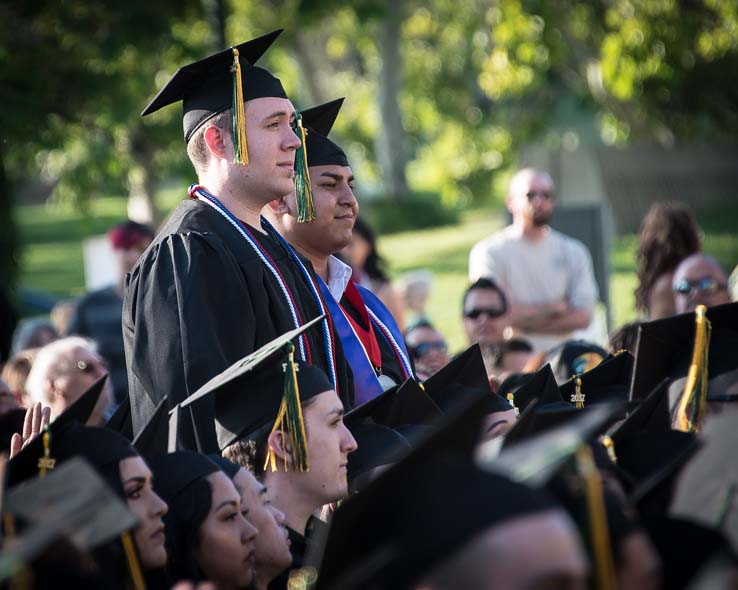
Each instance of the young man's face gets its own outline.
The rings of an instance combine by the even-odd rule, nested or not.
[[[357,449],[357,443],[343,421],[343,408],[340,400],[334,391],[327,391],[314,397],[312,402],[303,411],[307,434],[307,446],[311,469],[307,472],[296,474],[301,477],[303,490],[315,499],[318,506],[339,500],[348,494],[347,474],[348,454]]]
[[[503,339],[503,333],[508,321],[506,308],[499,293],[493,289],[473,289],[468,294],[464,303],[463,316],[463,324],[470,344],[478,343],[483,344],[495,344]]]
[[[305,246],[322,255],[329,255],[339,251],[351,241],[352,231],[359,207],[353,191],[354,187],[354,176],[350,167],[334,165],[313,166],[309,169],[315,209],[315,220],[305,223],[297,223],[297,205],[294,193],[285,198],[290,215],[282,219],[290,240]]]
[[[294,190],[294,161],[296,149],[300,146],[300,142],[292,127],[294,120],[294,107],[288,99],[273,97],[266,97],[248,101],[245,108],[249,164],[244,166],[233,164],[243,175],[244,183],[248,188],[249,193],[266,202],[286,195]]]
[[[514,219],[522,219],[526,226],[541,227],[549,223],[553,215],[555,200],[555,189],[548,175],[537,174],[526,178],[522,178],[511,188],[507,200],[507,206]]]

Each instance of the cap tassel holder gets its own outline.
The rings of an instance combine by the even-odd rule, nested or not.
[[[285,379],[284,392],[278,415],[271,432],[279,430],[286,431],[289,438],[291,456],[292,460],[291,469],[295,471],[304,472],[309,471],[309,459],[307,449],[306,434],[297,379],[297,368],[294,362],[294,346],[289,342],[288,362],[284,364]],[[272,471],[277,471],[276,457],[271,447],[267,453],[264,469],[270,464]],[[284,470],[290,468],[285,457],[284,464]]]
[[[576,453],[577,469],[584,479],[590,537],[591,549],[595,564],[596,588],[600,590],[612,590],[616,588],[613,562],[609,538],[608,524],[606,515],[601,477],[595,465],[591,448],[586,444],[581,444]]]
[[[42,437],[44,455],[38,459],[38,463],[39,477],[44,477],[48,470],[53,470],[55,467],[55,459],[51,455],[51,434],[47,425]]]
[[[297,222],[302,223],[311,221],[315,219],[315,210],[311,185],[307,156],[307,148],[306,141],[307,131],[302,123],[302,117],[300,113],[296,113],[296,130],[302,143],[296,152],[295,161],[295,189],[297,208]]]
[[[695,311],[695,337],[693,351],[684,391],[681,395],[677,410],[675,422],[675,428],[684,432],[698,432],[706,411],[708,390],[708,372],[709,346],[711,330],[711,325],[706,316],[707,308],[703,305],[698,305]]]
[[[232,48],[234,61],[232,66],[233,80],[232,128],[233,132],[234,158],[235,163],[240,164],[249,164],[247,142],[244,96],[243,92],[241,68],[238,49]]]
[[[139,560],[134,547],[133,541],[129,532],[124,532],[120,536],[125,555],[134,590],[145,590],[146,587]]]
[[[519,408],[515,405],[514,394],[512,393],[508,393],[506,397],[507,400],[515,411],[515,417],[519,416],[520,412]]]
[[[575,393],[571,395],[570,401],[574,403],[577,409],[583,409],[585,402],[585,396],[582,392],[582,385],[581,378],[578,374],[575,378]]]

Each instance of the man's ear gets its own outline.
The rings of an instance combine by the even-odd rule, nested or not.
[[[204,139],[209,150],[215,157],[226,160],[228,159],[228,145],[226,142],[225,137],[226,131],[214,125],[208,125],[204,133]]]
[[[276,215],[281,216],[289,213],[289,209],[287,201],[288,197],[284,196],[277,199],[270,201],[267,205],[270,211]]]
[[[291,450],[289,440],[284,431],[280,430],[275,430],[270,433],[267,440],[268,449],[275,455],[278,465],[286,463],[290,465],[292,461],[291,454]]]

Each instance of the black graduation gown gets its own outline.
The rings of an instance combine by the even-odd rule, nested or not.
[[[268,586],[269,590],[286,590],[290,587],[289,582],[291,576],[299,575],[301,570],[305,568],[309,568],[315,571],[315,565],[306,561],[309,558],[308,551],[311,541],[317,536],[323,539],[327,536],[328,525],[319,519],[311,516],[306,527],[306,533],[304,536],[287,525],[288,537],[290,541],[290,552],[292,556],[292,562],[291,566],[271,582]]]
[[[190,199],[179,204],[151,245],[126,277],[123,311],[123,331],[128,372],[133,433],[139,432],[163,396],[168,395],[168,405],[173,407],[227,367],[295,326],[283,294],[276,280],[238,231],[216,211],[202,202]],[[303,324],[318,315],[317,307],[299,270],[283,247],[272,237],[253,231],[254,235],[276,263],[293,295]],[[187,421],[180,423],[179,443],[185,448],[195,449],[198,441],[203,452],[218,452],[213,422],[212,395],[190,407],[196,429]],[[351,407],[353,391],[339,339],[335,338],[337,346],[337,366],[339,393],[345,405]],[[314,329],[308,335],[313,363],[326,370],[327,364],[320,330]]]

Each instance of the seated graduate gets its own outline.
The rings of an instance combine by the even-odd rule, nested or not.
[[[250,454],[252,460],[247,465],[268,489],[267,496],[276,507],[285,514],[289,535],[294,568],[301,567],[311,532],[321,524],[312,514],[324,505],[340,500],[348,494],[347,473],[348,456],[358,446],[343,422],[343,406],[325,373],[316,367],[294,360],[292,340],[322,319],[317,318],[299,329],[289,332],[238,362],[206,384],[181,404],[185,407],[207,395],[214,395],[215,427],[219,446],[226,457],[238,460],[239,454],[231,451],[237,448]]]
[[[229,477],[214,463],[204,456],[193,452],[180,451],[151,458],[151,467],[157,482],[159,491],[170,507],[165,517],[167,550],[169,555],[168,567],[172,578],[192,580],[198,582],[206,580],[213,582],[219,590],[236,590],[249,586],[254,581],[256,528],[245,518],[240,495]]]
[[[8,485],[13,486],[76,457],[84,458],[107,484],[127,505],[139,522],[131,538],[121,540],[122,545],[107,548],[105,552],[97,552],[95,556],[111,584],[120,585],[130,578],[135,579],[140,567],[149,588],[168,587],[168,582],[162,574],[167,558],[164,544],[163,519],[168,507],[152,488],[152,475],[145,461],[126,438],[108,429],[83,426],[96,406],[104,388],[105,376],[99,380],[71,406],[39,434],[40,422],[36,424],[34,437],[28,436],[25,446],[8,464]],[[131,557],[126,544],[135,545],[138,554]],[[124,572],[127,559],[128,573]]]
[[[267,496],[268,489],[256,479],[252,473],[237,463],[217,455],[207,456],[219,465],[224,472],[229,476],[240,493],[247,519],[259,530],[256,541],[255,578],[252,585],[255,590],[267,590],[270,583],[289,567],[292,562],[284,513],[274,506]]]

